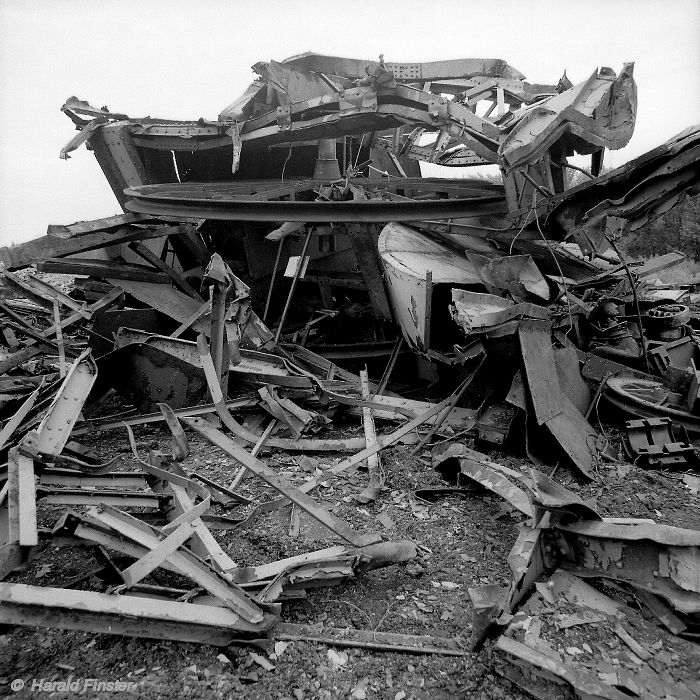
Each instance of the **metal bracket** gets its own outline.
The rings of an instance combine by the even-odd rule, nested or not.
[[[281,131],[291,130],[292,125],[291,118],[291,109],[290,105],[286,105],[277,107],[277,122],[278,126]]]
[[[643,465],[655,467],[662,466],[685,465],[696,460],[695,450],[689,442],[686,430],[680,426],[682,441],[675,441],[673,434],[673,425],[670,418],[650,418],[627,421],[626,426],[628,437],[630,456]]]
[[[367,111],[376,111],[378,103],[376,90],[369,87],[358,87],[344,90],[339,93],[338,99],[339,109],[340,113],[362,110]]]
[[[445,124],[449,123],[449,109],[447,99],[440,97],[433,99],[428,100],[428,113],[433,122]]]

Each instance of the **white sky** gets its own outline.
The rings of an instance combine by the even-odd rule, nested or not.
[[[59,107],[71,95],[134,117],[213,118],[255,78],[249,66],[260,60],[281,59],[307,51],[375,60],[381,52],[387,61],[423,61],[453,58],[504,58],[532,82],[555,83],[565,69],[573,83],[583,80],[601,64],[619,71],[624,61],[634,61],[640,101],[635,134],[626,149],[606,154],[606,163],[617,167],[700,120],[700,0],[500,0],[441,0],[435,3],[413,0],[355,0],[351,2],[260,0],[0,0],[0,245],[26,240],[45,234],[47,225],[108,216],[121,211],[92,154],[81,147],[68,162],[58,159],[59,150],[76,132]]]

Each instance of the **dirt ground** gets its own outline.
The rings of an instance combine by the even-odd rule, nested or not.
[[[159,698],[388,698],[518,698],[529,697],[496,673],[496,661],[489,641],[480,652],[464,657],[418,655],[338,648],[298,641],[278,646],[267,671],[252,658],[251,651],[267,657],[264,651],[243,645],[223,649],[205,645],[126,638],[101,634],[33,628],[13,628],[0,635],[0,691],[7,697],[70,697],[72,693],[31,693],[32,679],[58,680],[90,678],[138,682],[135,692],[119,692],[118,697]],[[471,628],[472,608],[467,589],[486,583],[509,584],[511,574],[506,561],[521,516],[500,498],[490,495],[452,496],[430,503],[414,498],[416,488],[447,485],[430,465],[428,454],[410,457],[411,445],[399,445],[381,452],[388,485],[375,504],[359,506],[352,498],[366,486],[365,472],[316,491],[316,498],[361,531],[382,531],[389,539],[412,539],[419,547],[420,557],[414,562],[365,573],[342,585],[311,590],[307,598],[283,603],[282,621],[334,627],[452,637],[466,650]],[[662,523],[696,529],[700,520],[700,497],[685,486],[680,473],[611,464],[601,469],[599,482],[585,484],[563,468],[557,471],[557,480],[595,502],[603,516],[651,517]],[[339,543],[330,532],[303,517],[298,538],[289,536],[290,509],[263,516],[253,528],[242,533],[214,532],[226,552],[241,565],[254,565]],[[8,580],[58,587],[98,566],[86,549],[58,547],[44,542],[26,571],[12,575]],[[223,483],[230,481],[238,466],[198,436],[188,433],[191,453],[182,465]],[[267,452],[268,462],[295,483],[301,483],[313,465],[328,466],[338,457],[306,457]],[[103,459],[120,453],[120,469],[134,469],[123,429],[82,437]],[[149,448],[169,451],[170,434],[157,425],[134,429],[141,454]],[[272,490],[251,477],[239,488],[242,494],[267,501]],[[494,450],[489,457],[511,468],[524,469],[528,462]],[[40,525],[51,527],[63,509],[40,505]],[[360,421],[352,419],[341,434],[362,436]],[[223,511],[219,506],[216,512],[238,518],[246,516],[245,506]],[[25,681],[25,689],[14,693],[8,684],[18,678]],[[156,570],[149,581],[166,585],[164,575]],[[88,693],[89,697],[115,697],[115,693]],[[88,580],[82,587],[96,586],[97,580]]]

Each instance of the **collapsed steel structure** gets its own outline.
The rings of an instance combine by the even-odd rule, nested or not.
[[[405,221],[462,258],[464,250],[494,258],[514,253],[530,255],[545,274],[589,276],[601,268],[573,257],[559,242],[576,241],[586,260],[611,254],[610,238],[643,225],[697,189],[700,134],[695,127],[623,167],[602,175],[605,149],[622,149],[633,135],[636,113],[636,86],[631,62],[618,73],[604,67],[574,86],[564,74],[556,84],[533,84],[503,59],[463,59],[423,63],[389,63],[309,54],[253,65],[258,77],[239,98],[222,110],[216,121],[133,118],[71,98],[62,107],[80,132],[60,153],[64,158],[82,143],[88,143],[124,210],[148,215],[207,221],[202,227],[215,249],[232,250],[255,299],[264,295],[282,269],[270,243],[262,237],[285,221],[275,240],[306,230],[319,241],[305,250],[311,261],[307,279],[325,285],[324,303],[334,289],[368,289],[375,318],[399,322],[406,340],[427,358],[441,359],[446,349],[429,346],[429,330],[407,328],[395,295],[389,300],[380,279],[385,273],[375,255],[381,224]],[[420,162],[451,167],[498,165],[500,181],[421,177]],[[589,171],[569,162],[573,155],[590,155]],[[570,174],[582,170],[589,179],[570,188]],[[291,243],[286,255],[299,254],[301,245]],[[362,235],[376,243],[363,248]]]
[[[7,457],[6,482],[0,495],[1,579],[26,564],[42,538],[70,546],[106,547],[133,561],[127,568],[107,558],[100,574],[109,585],[103,593],[0,582],[0,619],[7,624],[38,624],[129,635],[219,644],[260,637],[331,639],[280,621],[280,601],[418,556],[417,544],[355,527],[310,496],[315,488],[367,464],[370,483],[349,501],[366,504],[379,499],[386,481],[378,454],[422,428],[411,455],[425,451],[433,438],[432,465],[450,480],[492,491],[525,517],[509,559],[514,578],[507,589],[494,584],[468,590],[474,605],[473,650],[494,630],[506,630],[495,645],[508,665],[504,675],[541,698],[552,684],[577,696],[624,697],[616,687],[634,691],[636,680],[616,668],[600,680],[552,659],[517,616],[530,593],[558,589],[556,605],[600,606],[621,620],[615,605],[576,577],[604,578],[629,587],[673,634],[697,640],[699,627],[698,532],[631,518],[603,518],[590,504],[537,469],[513,470],[474,450],[475,440],[526,455],[534,464],[566,463],[580,479],[597,481],[602,463],[615,460],[606,431],[592,422],[601,398],[627,416],[628,456],[648,468],[692,467],[699,462],[688,435],[700,435],[700,319],[683,304],[691,290],[650,287],[647,278],[684,258],[676,252],[630,267],[616,242],[700,189],[700,127],[691,128],[619,169],[603,172],[604,150],[623,148],[632,136],[637,110],[632,63],[617,73],[603,67],[581,83],[532,84],[502,59],[467,59],[410,64],[309,55],[254,65],[258,78],[214,120],[136,119],[71,98],[62,107],[79,132],[60,152],[63,158],[83,143],[92,151],[125,212],[116,217],[49,228],[48,236],[0,252],[0,312],[9,320],[0,335],[9,352],[0,357],[0,458]],[[258,566],[240,566],[223,551],[209,529],[244,531],[290,503],[298,532],[300,511],[345,543]],[[425,377],[429,367],[457,388],[439,403],[412,400],[388,390],[404,341]],[[228,487],[180,466],[189,450],[183,424],[241,467]],[[127,426],[135,471],[112,472],[73,437]],[[291,453],[354,453],[298,484],[274,471],[259,455],[268,448]],[[397,651],[467,655],[452,641],[406,635],[350,635],[345,630],[342,644]],[[171,453],[152,452],[142,460],[130,427],[164,421],[172,435]],[[497,166],[501,179],[423,177],[420,164],[452,167]],[[85,420],[82,405],[102,400],[114,391],[141,413]],[[364,438],[323,438],[325,425],[351,411],[363,420]],[[77,274],[78,300],[40,278],[12,272],[31,265],[40,271]],[[37,502],[90,508],[64,513],[51,532],[37,526]],[[275,499],[255,501],[236,492],[248,472],[275,490]],[[388,358],[378,382],[341,364]],[[179,575],[182,589],[144,583],[156,568]],[[213,504],[253,507],[241,520],[208,513]],[[645,662],[648,652],[617,623],[614,633]],[[42,375],[28,366],[36,357],[57,358]],[[650,666],[642,674],[652,696],[659,680]],[[378,436],[374,420],[402,423]],[[591,156],[588,170],[571,162],[576,155]],[[215,413],[228,434],[200,416]],[[89,341],[70,337],[89,323]],[[576,170],[588,179],[571,187]],[[550,590],[535,581],[551,574]]]

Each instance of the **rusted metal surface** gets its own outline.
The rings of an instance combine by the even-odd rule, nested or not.
[[[597,70],[582,82],[533,83],[500,59],[462,59],[409,64],[309,54],[254,64],[256,80],[214,120],[134,119],[72,98],[62,107],[79,131],[60,153],[63,158],[84,144],[94,153],[125,214],[48,229],[48,236],[0,253],[0,312],[9,320],[0,331],[0,458],[7,457],[6,484],[0,491],[0,576],[16,571],[33,555],[48,556],[39,539],[102,549],[110,592],[81,591],[81,600],[59,589],[0,583],[0,623],[41,625],[218,644],[274,635],[282,601],[302,596],[312,587],[340,584],[377,567],[412,562],[423,548],[407,540],[385,541],[310,496],[317,489],[340,494],[366,464],[371,472],[367,489],[342,496],[338,505],[377,502],[386,531],[394,527],[383,499],[400,499],[382,468],[383,451],[407,441],[406,470],[433,451],[433,463],[456,489],[417,488],[415,497],[503,498],[502,520],[514,516],[519,531],[507,560],[512,574],[509,586],[485,577],[469,591],[474,609],[471,646],[475,651],[488,633],[504,632],[494,646],[505,676],[541,698],[563,693],[614,698],[637,687],[622,663],[595,676],[542,651],[540,595],[565,631],[596,620],[640,667],[641,687],[652,698],[658,681],[646,666],[654,657],[616,604],[572,575],[604,579],[637,598],[673,634],[693,635],[699,610],[698,532],[637,519],[604,518],[581,491],[579,476],[603,493],[610,468],[624,470],[602,402],[693,430],[697,421],[699,348],[690,286],[651,285],[652,276],[684,259],[675,252],[647,262],[627,261],[617,242],[626,231],[634,231],[698,190],[699,130],[694,127],[632,162],[604,174],[605,150],[626,146],[634,130],[636,94],[632,65]],[[291,504],[289,536],[298,538],[309,524],[345,542],[250,567],[232,558],[217,529],[245,538],[267,513],[285,516]],[[346,638],[343,643],[378,650],[465,655],[465,649],[375,632]],[[453,167],[499,165],[500,180],[421,178],[419,161]],[[98,457],[86,447],[97,429],[125,429],[131,452]],[[134,426],[165,422],[166,449],[140,457]],[[201,439],[227,457],[214,477],[202,464],[185,473]],[[41,271],[91,275],[66,287],[11,270],[31,265]],[[475,449],[482,439],[523,458],[504,466]],[[334,635],[280,627],[280,636],[335,644]],[[179,576],[189,588],[170,588],[152,583],[159,570]],[[39,527],[47,504],[63,513],[51,533]],[[659,442],[647,422],[644,429],[650,456]],[[674,460],[667,433],[663,440],[664,467]],[[570,188],[570,176],[579,170],[589,181]],[[418,402],[411,393],[426,389],[435,400]],[[587,169],[569,162],[576,156],[591,156]],[[86,338],[99,355],[96,366],[85,349]],[[118,458],[131,463],[128,472],[113,471]],[[342,460],[298,454],[344,453]],[[272,500],[259,497],[268,486],[277,492]],[[560,597],[577,612],[557,610]],[[244,515],[213,510],[245,507]]]
[[[178,185],[151,185],[124,191],[130,198],[127,205],[130,210],[141,213],[157,213],[170,216],[242,221],[352,222],[371,223],[382,223],[388,220],[409,221],[437,218],[456,218],[474,216],[492,216],[505,213],[506,209],[503,197],[498,195],[475,197],[469,195],[473,187],[463,181],[433,181],[422,179],[405,183],[418,194],[433,194],[432,198],[410,199],[371,199],[328,201],[306,201],[302,200],[280,201],[277,197],[288,192],[281,192],[278,183],[266,186],[272,191],[265,193],[264,182],[256,187],[256,183],[206,184],[182,187]],[[295,194],[311,193],[320,186],[320,182],[311,180],[298,183],[294,187]],[[402,189],[404,184],[387,186],[385,180],[377,183],[383,189]],[[241,190],[257,190],[254,196],[237,193]],[[358,181],[358,185],[372,187],[372,182]],[[441,192],[448,192],[453,197],[443,198]]]

